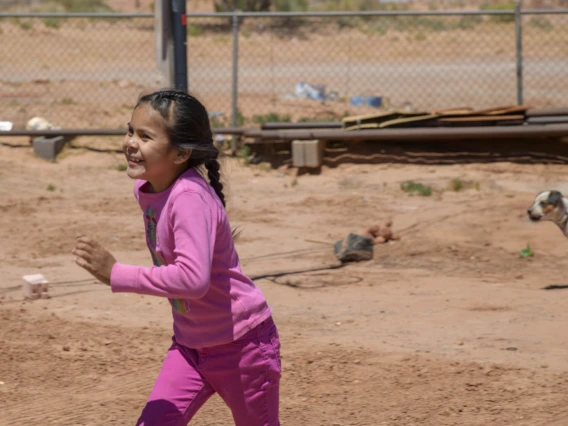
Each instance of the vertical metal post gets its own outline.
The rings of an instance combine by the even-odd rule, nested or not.
[[[174,43],[174,80],[176,89],[187,91],[188,89],[187,62],[187,30],[186,26],[187,22],[186,7],[185,0],[172,0],[172,24]]]
[[[521,1],[515,1],[515,21],[516,43],[516,69],[517,91],[517,104],[522,106],[523,102],[523,66],[522,43],[522,22],[521,5]]]
[[[239,26],[239,17],[237,12],[234,12],[232,19],[233,54],[232,61],[232,112],[231,123],[232,127],[237,127],[238,103],[238,48]],[[232,135],[231,142],[231,151],[234,156],[236,154],[238,146],[238,135]]]
[[[238,12],[234,12],[232,19],[233,54],[232,61],[232,118],[231,122],[233,128],[237,126],[238,98],[238,51],[239,21],[239,17],[237,13]]]

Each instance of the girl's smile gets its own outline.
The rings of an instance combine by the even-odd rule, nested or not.
[[[130,178],[147,180],[149,184],[148,189],[153,192],[161,192],[168,188],[181,173],[185,170],[188,153],[172,147],[170,143],[164,119],[154,110],[143,103],[134,110],[131,121],[128,125],[128,131],[123,141],[123,151],[128,162],[127,174]]]

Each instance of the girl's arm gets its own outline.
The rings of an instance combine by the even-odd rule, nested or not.
[[[110,280],[111,287],[113,292],[128,292],[172,298],[202,298],[209,289],[214,246],[215,222],[212,211],[198,193],[186,191],[178,195],[172,202],[172,207],[170,219],[172,221],[175,244],[174,256],[175,262],[169,265],[150,267],[145,267],[115,263],[112,269]]]

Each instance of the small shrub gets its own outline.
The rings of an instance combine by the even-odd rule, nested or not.
[[[250,164],[251,149],[249,145],[244,145],[237,153],[237,157],[243,160],[246,165]]]
[[[46,189],[48,191],[53,192],[57,189],[56,188],[54,185],[50,184],[49,184]]]
[[[411,180],[405,182],[401,184],[401,190],[405,192],[409,193],[409,195],[413,195],[417,193],[421,196],[428,196],[432,195],[432,190],[431,186],[424,185],[420,183],[416,183]]]
[[[33,25],[31,21],[24,21],[19,23],[20,28],[26,31],[32,29],[33,27]]]
[[[541,16],[534,16],[529,20],[529,25],[535,28],[548,32],[553,30],[554,28],[553,24],[545,17]]]
[[[99,12],[113,12],[114,10],[103,0],[52,0],[52,3],[60,4],[64,8],[66,12],[78,13]]]
[[[531,257],[535,256],[534,255],[529,244],[527,244],[527,246],[521,250],[520,251],[520,256],[524,258]]]
[[[219,128],[226,127],[226,118],[221,116],[211,116],[210,119],[210,124],[212,128]]]
[[[203,31],[202,27],[199,26],[194,24],[188,23],[187,26],[187,35],[193,37],[198,37],[202,35],[203,33]]]
[[[488,11],[506,11],[504,10],[510,11],[515,9],[515,2],[501,2],[499,3],[488,3],[481,5],[480,9]],[[491,15],[490,18],[491,21],[497,23],[509,23],[514,22],[515,18],[514,14],[509,14],[507,15]]]
[[[464,189],[465,184],[464,183],[461,179],[457,178],[452,180],[451,185],[453,191],[458,192]]]
[[[237,127],[241,127],[245,125],[246,119],[240,110],[237,110],[236,115],[236,125]]]
[[[126,171],[128,167],[126,164],[121,163],[116,166],[116,169],[121,172]]]
[[[309,0],[273,0],[273,5],[276,11],[281,12],[303,12],[309,10]]]
[[[61,102],[64,105],[70,105],[74,104],[74,102],[72,98],[66,98],[68,97],[64,98],[63,98]]]
[[[44,24],[47,28],[59,29],[60,27],[60,20],[55,18],[47,18],[43,20]]]
[[[465,15],[467,16],[462,16],[459,20],[456,27],[462,30],[469,30],[474,28],[483,22],[483,17],[479,15]]]
[[[254,115],[253,118],[253,122],[258,124],[261,125],[268,122],[288,122],[292,121],[290,115],[281,115],[277,113],[273,112],[270,112],[270,113],[262,115]]]

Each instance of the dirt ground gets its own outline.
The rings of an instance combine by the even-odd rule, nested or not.
[[[552,187],[568,192],[565,166],[496,164],[447,166],[385,165],[343,165],[316,175],[295,176],[294,170],[267,170],[228,159],[224,164],[231,222],[244,228],[237,245],[245,272],[254,277],[281,272],[298,273],[255,280],[270,302],[282,338],[283,374],[281,392],[281,420],[283,425],[568,425],[567,300],[568,242],[552,223],[530,223],[525,212],[537,191]],[[23,140],[20,148],[0,147],[0,225],[2,274],[0,278],[0,425],[133,425],[158,373],[172,335],[170,309],[164,299],[126,294],[114,295],[71,262],[75,236],[85,233],[102,241],[121,262],[150,265],[150,258],[144,243],[140,211],[132,195],[132,183],[118,167],[124,162],[120,155],[75,149],[65,151],[55,164],[37,158]],[[324,269],[336,265],[330,243],[391,217],[402,238],[399,242],[377,246],[373,260],[334,269]],[[24,301],[20,289],[23,274],[42,273],[52,282],[51,300]],[[230,411],[214,396],[191,423],[197,426],[231,425]],[[400,190],[400,183],[410,179],[433,187],[432,196],[411,196]],[[535,257],[521,258],[518,252],[529,243]],[[96,143],[91,139],[82,139],[76,145]],[[458,178],[463,190],[452,190]]]

